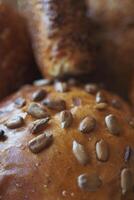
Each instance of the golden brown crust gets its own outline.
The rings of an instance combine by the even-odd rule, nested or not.
[[[54,85],[50,86],[27,86],[14,95],[10,97],[0,105],[0,129],[5,130],[5,136],[0,142],[0,193],[2,200],[20,200],[24,199],[33,200],[54,200],[52,199],[83,200],[95,199],[104,200],[133,200],[134,192],[132,190],[134,174],[134,159],[133,155],[134,145],[134,130],[127,121],[131,115],[129,108],[120,98],[105,91],[101,91],[101,95],[97,93],[97,102],[99,96],[105,95],[105,103],[107,107],[96,107],[96,93],[87,93],[81,85],[81,87],[69,86],[66,92],[56,91]],[[37,102],[43,109],[45,113],[48,112],[51,119],[43,126],[38,127],[39,132],[35,132],[35,126],[31,130],[32,122],[38,119],[32,117],[33,112],[29,107],[33,98],[34,94],[41,89],[45,89],[47,95],[42,100]],[[46,99],[50,99],[56,102],[60,100],[65,101],[66,109],[72,113],[73,118],[70,119],[70,114],[62,114],[57,110],[61,109],[60,104],[51,104],[51,109]],[[14,129],[9,128],[9,121],[16,116],[22,116],[24,119],[24,123],[19,123],[20,128]],[[39,154],[36,142],[28,142],[44,132],[47,136],[40,136],[43,140],[41,145],[45,145],[43,150],[41,146]],[[89,181],[91,178],[93,182],[84,187],[80,181],[83,177],[79,175],[88,173]],[[68,127],[64,128],[61,125],[67,117],[70,121]],[[111,128],[108,119],[111,119],[110,114],[114,115],[112,118],[114,125],[114,129]],[[88,122],[88,126],[80,123],[86,116],[91,116],[82,123],[85,124]],[[14,101],[20,97],[26,100],[26,102],[18,100]],[[100,98],[99,102],[104,104],[104,98]],[[34,150],[30,147],[34,147],[36,154],[30,151]],[[37,112],[41,116],[43,112]],[[119,128],[117,125],[116,120],[118,120]],[[100,153],[102,149],[103,154]],[[97,156],[96,154],[97,147]]]
[[[86,6],[83,0],[65,0],[61,2],[56,0],[48,1],[49,0],[41,1],[36,0],[28,1],[21,1],[19,2],[23,5],[22,7],[29,21],[35,55],[37,59],[40,68],[43,74],[49,76],[60,77],[68,74],[75,75],[86,73],[91,70],[94,66],[93,65],[92,41],[90,37],[90,32],[92,28],[88,26],[90,26],[86,16]]]
[[[7,95],[17,89],[23,84],[32,81],[36,76],[37,71],[35,70],[34,65],[33,57],[28,33],[25,21],[18,13],[18,12],[14,10],[8,6],[1,3],[0,4],[0,98],[1,98]]]

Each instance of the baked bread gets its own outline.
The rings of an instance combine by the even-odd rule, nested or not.
[[[131,82],[130,91],[129,89],[130,93],[130,97],[129,95],[130,99],[131,103],[132,103],[133,109],[134,111],[134,78]]]
[[[25,21],[23,17],[21,17],[19,13],[12,8],[7,5],[0,3],[0,98],[2,98],[7,95],[19,88],[22,84],[29,83],[37,77],[38,77],[38,73],[36,68],[35,67],[34,60],[30,43],[29,35],[27,30],[27,26]]]
[[[94,40],[97,47],[97,64],[99,71],[100,69],[100,74],[106,74],[102,78],[110,88],[123,95],[123,96],[127,96],[128,94],[132,72],[134,69],[134,44],[133,46],[134,40],[134,5],[133,0],[125,1],[120,2],[120,0],[109,0],[111,1],[103,0],[88,0],[89,4],[89,19],[93,21],[96,25],[94,32]]]
[[[134,131],[134,121],[132,121],[130,109],[127,104],[123,102],[120,98],[108,92],[100,89],[94,84],[89,84],[85,86],[74,86],[75,82],[70,80],[68,84],[57,82],[53,85],[48,85],[52,81],[46,80],[39,80],[34,83],[34,86],[26,86],[16,93],[0,104],[0,199],[5,200],[54,200],[52,199],[60,200],[64,199],[71,200],[97,200],[134,200]]]
[[[54,0],[50,1],[47,0],[43,1],[33,0],[29,1],[23,0],[25,1],[19,0],[19,2],[21,9],[27,18],[29,23],[33,46],[37,62],[44,76],[61,77],[68,75],[72,75],[87,74],[94,66],[93,59],[94,55],[92,47],[92,40],[90,36],[92,28],[91,27],[91,22],[87,19],[86,12],[87,8],[84,0],[62,0],[62,2]]]
[[[17,0],[0,0],[0,2],[2,2],[10,5],[11,6],[16,7],[17,5]]]

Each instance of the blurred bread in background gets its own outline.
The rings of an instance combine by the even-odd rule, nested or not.
[[[62,2],[54,0],[50,1],[39,1],[37,0],[25,1],[20,0],[18,1],[22,11],[28,20],[31,35],[32,39],[32,43],[36,59],[39,66],[43,74],[50,77],[63,77],[67,75],[79,75],[86,74],[94,69],[94,65],[93,58],[94,58],[92,46],[92,38],[90,37],[90,33],[92,29],[89,21],[86,15],[86,5],[85,1],[79,0],[75,1],[69,0],[63,0]]]
[[[16,8],[18,1],[16,0],[0,0],[0,3],[10,4],[9,5],[14,7],[15,6]]]
[[[111,1],[103,0],[87,0],[89,9],[88,14],[89,19],[93,21],[96,24],[94,32],[95,43],[97,51],[97,60],[96,58],[98,69],[103,76],[103,80],[105,80],[106,84],[110,86],[110,89],[114,90],[124,96],[128,94],[130,87],[132,76],[131,76],[134,72],[134,14],[134,4],[133,0],[121,0],[123,1],[117,0],[109,0]]]
[[[80,79],[89,81],[101,82],[105,84],[107,88],[121,95],[126,98],[128,98],[129,92],[131,87],[132,75],[134,72],[134,26],[134,5],[132,0],[128,1],[123,0],[121,5],[119,0],[110,0],[112,1],[102,0],[99,1],[95,0],[77,0],[79,1],[64,0],[62,4],[58,1],[54,0],[49,1],[45,0],[42,2],[35,0],[28,1],[24,0],[5,0],[11,5],[16,6],[18,5],[23,14],[27,19],[30,32],[32,46],[36,59],[36,61],[41,71],[43,76],[54,77],[61,77],[65,78],[66,75],[72,76],[79,75]]]
[[[6,4],[0,3],[0,98],[2,98],[19,88],[22,84],[28,83],[35,79],[38,75],[38,71],[35,66],[29,36],[26,23],[23,17],[15,10]]]
[[[134,77],[131,83],[131,87],[130,94],[129,98],[130,96],[130,101],[131,101],[133,108],[133,112],[134,110]]]

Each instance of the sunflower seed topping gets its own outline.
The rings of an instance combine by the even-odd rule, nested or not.
[[[108,129],[110,133],[114,135],[118,135],[120,132],[121,128],[117,118],[115,118],[117,117],[111,114],[105,117],[105,122]]]
[[[96,143],[96,152],[97,158],[99,161],[106,162],[108,160],[109,154],[109,150],[108,145],[104,140],[100,140],[100,141]]]
[[[42,89],[39,90],[33,93],[32,98],[33,101],[39,101],[43,100],[46,95],[46,91]]]
[[[52,81],[51,79],[42,79],[34,81],[33,85],[34,84],[36,86],[44,86],[49,85],[53,82]]]
[[[50,134],[42,134],[38,136],[31,140],[28,144],[29,148],[31,151],[31,152],[36,154],[41,152],[43,150],[47,148],[51,145],[53,140],[53,136]]]
[[[99,103],[95,105],[95,109],[100,110],[100,111],[105,110],[108,106],[108,104],[106,103]]]
[[[34,134],[38,134],[40,131],[44,131],[43,130],[46,126],[48,122],[50,119],[50,117],[45,117],[47,118],[37,120],[33,122],[30,128],[30,133]]]
[[[124,158],[125,162],[128,162],[130,158],[131,154],[131,147],[129,146],[128,145],[125,149],[125,153]]]
[[[56,100],[46,99],[43,101],[43,105],[47,106],[50,110],[51,109],[58,111],[61,111],[66,109],[66,104],[64,100]]]
[[[86,134],[87,133],[89,133],[94,130],[96,126],[96,122],[95,118],[91,117],[92,116],[88,116],[84,118],[80,123],[79,127],[79,131]]]
[[[27,111],[28,113],[29,114],[33,117],[38,119],[43,118],[49,117],[49,115],[47,111],[39,104],[35,103],[31,103],[29,106]]]
[[[83,174],[78,177],[77,180],[79,188],[80,188],[85,191],[92,192],[93,192],[97,191],[98,187],[99,189],[102,184],[102,181],[101,180],[96,173],[92,173],[94,174]]]
[[[20,97],[16,99],[15,102],[16,106],[19,108],[21,108],[26,105],[26,100],[24,98]]]
[[[96,103],[107,103],[107,100],[105,95],[102,91],[98,91],[100,92],[97,92],[96,97]]]
[[[121,173],[121,182],[122,194],[127,194],[125,193],[131,190],[133,186],[133,182],[132,173],[130,169],[126,168],[122,170]]]
[[[73,120],[73,117],[71,112],[67,110],[66,110],[64,111],[63,111],[60,113],[61,125],[62,128],[68,128],[71,124]]]
[[[5,125],[10,129],[14,129],[19,128],[24,124],[24,119],[20,116],[16,116],[18,117],[15,117],[7,121]]]
[[[58,92],[62,92],[60,93],[64,92],[67,92],[68,91],[68,87],[67,83],[63,82],[56,82],[55,85],[55,90]]]
[[[89,157],[86,151],[85,150],[84,146],[80,144],[76,141],[73,141],[73,153],[76,158],[79,162],[80,164],[85,165],[89,162]]]

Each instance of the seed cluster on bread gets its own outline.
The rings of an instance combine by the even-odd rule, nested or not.
[[[26,86],[16,93],[0,104],[0,195],[0,199],[32,200],[51,200],[56,199],[60,200],[64,199],[71,200],[75,199],[80,200],[94,199],[105,200],[117,200],[121,199],[126,200],[133,200],[134,194],[134,123],[131,111],[127,104],[117,96],[105,91],[95,84],[79,85],[70,84],[70,80],[66,83],[57,81],[53,82],[48,80],[40,80],[34,82],[33,86]]]

